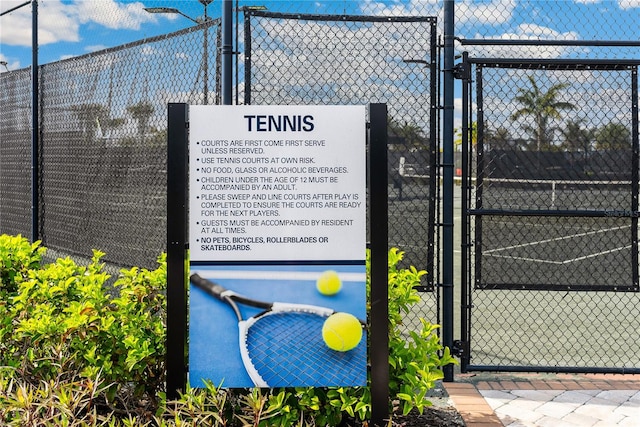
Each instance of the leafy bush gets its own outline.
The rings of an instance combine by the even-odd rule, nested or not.
[[[104,390],[103,382],[99,379],[95,381],[90,379],[80,378],[71,381],[58,379],[47,381],[43,381],[36,385],[31,384],[15,377],[12,370],[0,369],[0,421],[3,426],[45,426],[49,427],[60,426],[106,426],[117,421],[113,413],[99,414],[95,402]]]
[[[168,426],[233,425],[254,426],[336,425],[349,420],[359,423],[371,417],[371,399],[369,387],[295,388],[263,390],[224,390],[209,384],[203,389],[188,389],[176,400],[167,402],[163,394],[166,314],[166,259],[161,255],[157,270],[137,269],[122,270],[114,285],[118,296],[111,296],[104,288],[109,277],[100,261],[104,254],[95,250],[88,266],[80,266],[69,258],[62,258],[51,264],[39,266],[44,250],[38,242],[32,244],[20,237],[0,236],[0,366],[6,367],[0,369],[0,425]],[[389,337],[390,391],[392,399],[401,402],[403,414],[430,405],[426,394],[443,375],[440,367],[455,362],[447,349],[442,347],[435,332],[438,327],[421,319],[421,331],[412,331],[403,325],[403,320],[421,298],[415,287],[426,272],[413,269],[398,269],[404,253],[394,248],[389,251]]]
[[[10,236],[4,234],[0,236],[0,301],[6,301],[7,297],[15,294],[17,287],[16,281],[25,277],[29,269],[36,268],[39,266],[46,249],[40,246],[41,242],[37,241],[32,244],[27,240],[19,235],[17,236]]]
[[[11,299],[16,296],[19,282],[26,277],[31,269],[38,268],[46,249],[40,246],[40,240],[32,244],[26,239],[20,236],[11,236],[4,234],[0,236],[0,366],[6,365],[5,356],[11,352],[10,347],[10,336],[13,332],[13,315],[10,309]]]
[[[402,260],[404,253],[393,247],[388,253],[389,309],[389,333],[390,393],[402,403],[402,411],[406,416],[414,407],[420,412],[432,403],[426,397],[427,392],[435,387],[436,382],[444,377],[443,373],[440,367],[457,362],[451,355],[449,349],[442,346],[436,331],[440,327],[420,318],[421,328],[418,332],[411,330],[407,332],[403,324],[404,315],[411,313],[411,306],[421,301],[420,295],[415,289],[420,283],[420,278],[427,272],[418,270],[412,266],[407,269],[398,269],[397,265]]]
[[[159,259],[159,268],[154,271],[134,268],[122,271],[114,285],[120,292],[115,299],[106,292],[105,285],[109,277],[100,261],[103,253],[95,250],[89,266],[79,266],[69,258],[60,258],[56,262],[28,272],[23,279],[18,280],[16,293],[7,300],[4,307],[1,335],[4,349],[0,356],[0,366],[13,367],[21,378],[35,385],[53,380],[58,381],[79,377],[93,379],[99,376],[109,385],[107,396],[110,405],[115,404],[116,397],[126,406],[125,398],[145,398],[154,400],[164,383],[165,308],[166,262],[164,256]]]

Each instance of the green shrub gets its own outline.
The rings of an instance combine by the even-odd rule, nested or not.
[[[17,281],[25,277],[28,271],[39,266],[46,249],[40,246],[41,242],[37,241],[32,244],[26,239],[21,236],[11,236],[4,234],[0,236],[0,300],[5,301],[9,296],[13,296],[17,290]]]
[[[407,269],[398,269],[397,265],[402,260],[404,253],[393,247],[388,253],[389,309],[389,362],[390,394],[399,400],[402,404],[402,411],[406,416],[414,407],[420,412],[431,403],[426,396],[428,391],[435,387],[436,382],[444,377],[441,367],[450,364],[457,364],[456,360],[451,356],[449,348],[442,347],[436,331],[439,327],[420,318],[421,327],[419,331],[408,330],[403,324],[404,315],[411,313],[411,306],[422,301],[416,288],[420,283],[420,279],[426,272],[417,270],[412,266]]]
[[[16,295],[18,288],[18,283],[26,277],[31,269],[35,269],[39,267],[46,249],[40,246],[40,240],[32,244],[26,239],[21,236],[11,236],[4,234],[0,236],[0,366],[8,364],[5,357],[11,353],[10,337],[14,329],[11,305],[12,298]]]
[[[29,271],[26,278],[18,283],[17,295],[10,298],[5,315],[11,319],[9,327],[2,330],[5,350],[0,357],[0,365],[16,368],[20,377],[33,384],[76,377],[95,378],[100,375],[109,386],[108,399],[112,405],[117,392],[121,401],[124,393],[136,398],[154,399],[164,382],[165,301],[164,290],[166,286],[166,262],[163,256],[159,259],[160,267],[154,271],[135,268],[123,271],[114,285],[119,291],[119,296],[113,298],[106,292],[105,285],[108,278],[100,259],[104,254],[95,250],[89,266],[79,266],[69,258],[63,258],[41,268]]]
[[[0,422],[4,425],[38,425],[139,426],[154,425],[163,426],[236,425],[269,426],[338,425],[346,420],[365,421],[371,416],[371,395],[368,387],[296,388],[264,390],[223,390],[210,384],[204,389],[187,389],[178,400],[167,402],[163,394],[166,318],[166,257],[160,256],[157,270],[137,269],[122,270],[114,285],[118,292],[114,298],[105,289],[108,277],[100,260],[104,254],[95,250],[88,266],[80,266],[69,258],[62,258],[51,264],[39,266],[45,249],[20,237],[0,236],[0,351],[0,401]],[[413,269],[398,269],[404,253],[394,248],[389,251],[389,344],[390,392],[393,400],[400,401],[405,414],[415,407],[420,411],[429,404],[426,394],[443,375],[440,367],[455,362],[448,350],[440,345],[436,331],[438,327],[422,320],[419,332],[403,326],[403,319],[421,299],[415,287],[426,272]],[[371,262],[367,256],[367,272]]]
[[[70,380],[57,380],[43,381],[36,385],[31,384],[16,377],[11,369],[0,369],[0,423],[4,426],[40,426],[44,427],[73,426],[99,426],[116,425],[116,419],[113,413],[99,414],[95,402],[100,394],[104,391],[102,379],[93,380],[84,378],[77,378]]]

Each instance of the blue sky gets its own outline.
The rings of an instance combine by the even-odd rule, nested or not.
[[[203,18],[204,10],[202,4],[196,0],[39,0],[39,63],[43,64],[104,49],[140,39],[170,32],[194,25],[189,19],[173,14],[149,14],[143,8],[161,6],[178,8],[183,13],[197,20]],[[6,61],[9,71],[31,65],[31,6],[27,5],[9,14],[0,17],[0,60]],[[343,5],[339,12],[359,13],[359,2],[352,1],[340,2],[322,2],[303,1],[296,5],[296,12],[323,13],[335,13],[335,3]],[[238,5],[265,5],[271,10],[284,11],[291,7],[289,2],[274,1],[240,1]],[[0,0],[0,11],[5,11],[26,2],[24,0]],[[216,0],[208,6],[208,16],[219,17],[221,13],[221,0]],[[7,70],[1,67],[0,72]]]
[[[456,35],[468,38],[515,38],[524,39],[550,38],[570,40],[640,40],[640,0],[458,0],[456,4]],[[203,6],[196,0],[39,0],[39,63],[43,64],[188,27],[192,22],[178,15],[150,14],[144,11],[144,7],[164,6],[177,8],[197,20],[203,15]],[[379,1],[368,0],[320,1],[243,1],[239,2],[239,6],[261,4],[274,11],[343,14],[441,15],[442,0],[401,0]],[[0,66],[0,72],[27,67],[31,64],[31,7],[28,5],[0,18],[0,61],[6,62],[7,66]],[[0,11],[5,11],[22,4],[25,0],[0,0]],[[221,0],[215,0],[208,8],[209,16],[220,16]],[[567,54],[567,49],[546,51],[542,56],[559,56]],[[497,54],[495,50],[483,53]],[[583,48],[577,54],[586,54]]]

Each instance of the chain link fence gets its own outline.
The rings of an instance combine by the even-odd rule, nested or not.
[[[63,254],[89,256],[93,248],[106,252],[105,260],[116,265],[153,267],[157,256],[166,249],[166,106],[168,102],[202,103],[217,102],[219,81],[216,63],[219,20],[210,20],[200,25],[176,32],[45,65],[40,69],[40,180],[39,233],[46,246]],[[1,160],[2,186],[2,214],[0,225],[3,231],[30,236],[30,184],[29,167],[31,154],[29,113],[30,73],[20,71],[1,74],[2,103],[17,108],[3,108],[0,116],[3,155]],[[205,37],[211,42],[211,48],[204,53]]]
[[[640,4],[634,1],[620,0],[586,1],[524,0],[520,1],[494,0],[487,2],[456,2],[456,35],[458,39],[457,49],[467,51],[473,57],[525,58],[550,59],[555,58],[572,59],[629,59],[638,58],[640,53],[640,27]]]
[[[207,91],[219,86],[215,44],[207,54],[209,70],[197,58],[203,45],[203,32],[191,27],[176,35],[160,36],[45,65],[41,70],[42,206],[41,233],[48,246],[81,254],[94,246],[106,251],[108,261],[129,264],[141,263],[144,252],[158,253],[164,224],[160,210],[163,200],[157,192],[164,184],[163,172],[164,106],[165,102],[217,103],[218,90]],[[435,81],[430,80],[435,66],[435,18],[370,17],[336,18],[318,16],[306,20],[297,28],[292,27],[296,19],[262,19],[253,29],[260,34],[274,34],[276,41],[264,42],[254,35],[254,44],[244,55],[254,61],[252,68],[239,64],[240,71],[252,85],[238,84],[239,102],[266,103],[354,103],[387,102],[390,106],[390,171],[399,206],[391,210],[394,237],[391,244],[407,251],[406,263],[432,271],[434,246],[433,231],[434,206],[428,183],[435,145],[429,141],[435,138],[433,112]],[[115,244],[123,236],[132,236],[134,230],[143,231],[147,245]],[[259,43],[285,43],[290,50],[282,51]],[[218,41],[212,26],[207,34],[210,42]],[[305,56],[294,58],[291,51],[305,51]],[[148,2],[151,7],[169,5],[165,2]],[[20,230],[24,234],[30,234],[27,221]],[[136,22],[122,23],[123,28],[135,27]],[[113,201],[108,207],[99,208],[105,200]],[[123,233],[119,221],[131,228]],[[30,187],[23,187],[21,193],[28,194]],[[243,11],[247,20],[252,11]],[[28,94],[28,85],[21,93]]]
[[[638,141],[632,132],[638,128],[634,103],[637,98],[636,66],[619,63],[566,64],[565,63],[476,64],[476,80],[481,88],[477,97],[482,114],[477,126],[475,205],[471,209],[504,212],[496,218],[478,218],[483,223],[475,237],[478,249],[476,286],[489,287],[587,289],[637,289],[637,232],[632,227],[630,214],[638,209]],[[536,271],[538,264],[530,260],[548,261],[543,271]],[[517,214],[537,216],[533,218],[506,218]],[[562,259],[576,260],[572,262],[550,262]],[[504,226],[513,221],[514,227]]]
[[[633,247],[635,220],[626,214],[638,209],[628,201],[637,191],[629,187],[636,162],[627,147],[597,149],[597,133],[612,142],[619,122],[637,139],[637,129],[629,126],[635,119],[621,106],[634,99],[628,90],[638,78],[630,69],[537,69],[484,66],[481,78],[485,98],[470,100],[469,141],[483,141],[483,162],[466,165],[469,178],[483,180],[479,200],[476,187],[469,196],[474,209],[607,210],[609,217],[570,218],[535,216],[532,223],[517,222],[506,228],[503,220],[521,220],[524,215],[485,219],[469,235],[484,247],[461,270],[480,273],[468,277],[470,300],[460,295],[462,311],[471,315],[473,364],[485,366],[638,366],[628,355],[640,353],[636,347],[640,304],[635,293],[616,291],[637,289],[637,247]],[[219,104],[220,2],[153,0],[135,3],[98,0],[64,3],[40,1],[42,31],[40,86],[40,233],[46,245],[60,253],[87,256],[94,247],[107,252],[106,261],[121,266],[137,265],[151,267],[166,244],[166,103]],[[390,244],[408,252],[406,263],[429,270],[425,290],[438,283],[440,206],[440,119],[439,46],[443,33],[443,0],[423,1],[386,1],[265,2],[235,1],[235,103],[388,103],[390,112],[389,181]],[[575,1],[535,0],[455,1],[455,55],[468,54],[472,58],[511,58],[539,60],[637,60],[640,56],[640,3],[630,0]],[[31,235],[31,121],[30,71],[4,47],[21,43],[14,35],[29,27],[29,7],[2,16],[3,48],[0,59],[7,64],[0,77],[0,233]],[[554,263],[558,280],[544,279],[547,268],[491,263],[504,255],[523,258],[549,255],[531,243],[551,233],[576,243],[566,230],[598,237],[598,252],[610,252],[606,262],[592,270],[587,282]],[[531,77],[543,92],[562,82],[570,82],[560,100],[578,105],[562,120],[551,118],[536,139],[532,119],[509,120],[518,105],[496,102],[517,97],[520,89],[532,88]],[[461,83],[456,82],[456,169],[462,168]],[[439,305],[436,286],[417,316],[432,318]],[[179,8],[181,14],[152,14],[144,8]],[[166,35],[168,24],[181,26],[185,29]],[[572,292],[580,284],[594,292]],[[632,247],[619,250],[617,245],[631,240]],[[607,334],[606,345],[593,344]],[[463,326],[462,339],[468,342],[470,336]],[[538,181],[517,184],[500,180]],[[586,249],[591,241],[573,247]]]
[[[31,224],[31,173],[29,165],[31,165],[31,74],[30,69],[22,69],[7,73],[0,74],[0,132],[0,230],[4,233],[15,235],[21,234],[26,237],[30,236]]]
[[[185,13],[201,23],[178,32],[146,39],[43,65],[40,73],[41,105],[41,181],[39,233],[47,247],[59,254],[86,256],[95,248],[106,252],[105,261],[120,266],[152,266],[157,255],[166,248],[166,102],[219,103],[219,20],[204,21],[192,8]],[[236,102],[256,104],[363,104],[383,102],[389,105],[390,245],[407,252],[403,265],[428,270],[422,289],[434,292],[437,272],[435,233],[437,169],[433,168],[438,151],[436,136],[436,19],[432,17],[396,17],[349,15],[288,15],[240,8],[245,24],[238,27],[238,50],[243,53],[236,68],[242,81],[236,87]],[[7,189],[21,195],[30,195],[30,177],[24,176],[18,189]],[[26,221],[13,230],[29,235],[30,222]],[[28,204],[15,216],[23,220],[31,215]],[[166,2],[148,2],[147,7],[176,6]],[[432,298],[428,316],[436,321]],[[137,24],[133,21],[121,24],[122,28],[134,28]],[[3,85],[16,86],[10,79],[2,79]],[[28,136],[20,141],[28,151]],[[11,211],[19,207],[6,205],[2,210]],[[21,122],[28,133],[29,122]]]
[[[365,104],[383,102],[388,105],[390,134],[389,175],[394,185],[390,188],[389,211],[389,244],[406,252],[405,264],[428,270],[433,278],[434,230],[434,186],[430,185],[432,157],[436,154],[435,131],[435,89],[431,68],[435,68],[435,17],[370,17],[285,14],[255,11],[245,13],[245,46],[251,46],[245,53],[245,76],[244,101],[253,104]]]

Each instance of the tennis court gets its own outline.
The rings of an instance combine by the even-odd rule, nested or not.
[[[470,332],[470,351],[472,370],[488,370],[492,367],[497,367],[501,370],[526,370],[521,367],[534,367],[527,370],[548,370],[555,371],[579,370],[584,367],[615,368],[622,370],[640,366],[640,314],[637,308],[640,303],[640,297],[637,293],[510,290],[473,290],[472,295],[473,305]]]
[[[593,290],[629,290],[637,288],[637,267],[632,266],[637,260],[637,221],[632,210],[632,182],[614,182],[579,180],[486,179],[474,187],[471,196],[476,208],[469,211],[474,215],[473,224],[474,229],[476,286],[486,288]]]
[[[633,189],[630,181],[544,180],[490,178],[470,187],[469,237],[473,244],[469,251],[468,298],[462,298],[468,308],[469,321],[466,335],[469,341],[471,370],[521,370],[534,366],[536,370],[625,369],[637,367],[640,362],[640,323],[638,309],[638,236],[637,215],[633,209]]]
[[[476,260],[476,285],[485,288],[559,289],[612,290],[633,289],[638,287],[634,277],[632,236],[633,228],[630,220],[618,218],[504,217],[483,217],[482,221],[482,231],[477,233],[482,246]]]

